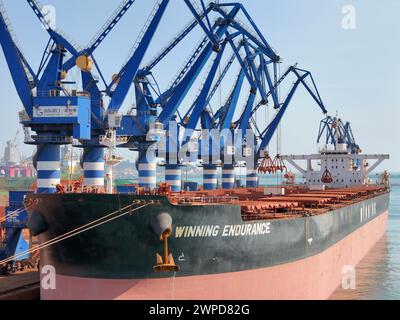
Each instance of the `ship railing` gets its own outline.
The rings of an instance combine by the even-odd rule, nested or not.
[[[88,91],[82,90],[84,91],[79,91],[75,89],[68,90],[64,88],[60,89],[44,90],[34,90],[32,94],[36,97],[46,98],[63,97],[89,97],[90,99],[90,94]]]
[[[182,203],[192,203],[213,204],[238,204],[239,202],[239,197],[223,196],[197,196],[193,197],[187,196],[173,196],[171,200],[175,201],[181,204]]]

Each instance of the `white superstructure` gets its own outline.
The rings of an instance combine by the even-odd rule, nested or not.
[[[283,160],[288,162],[302,174],[306,185],[311,186],[320,186],[325,185],[328,187],[347,188],[360,185],[364,185],[369,183],[369,174],[381,164],[384,160],[389,159],[389,155],[383,154],[353,154],[348,151],[345,145],[338,144],[334,150],[322,149],[319,154],[303,155],[288,155],[282,156]],[[323,176],[328,172],[333,181],[329,183],[324,182]],[[298,162],[303,161],[303,166]]]

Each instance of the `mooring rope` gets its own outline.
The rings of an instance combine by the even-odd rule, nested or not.
[[[32,206],[22,207],[12,212],[1,219],[0,218],[0,223],[3,223],[4,222],[8,219],[13,217],[17,215],[25,210],[26,210],[32,207],[33,205]]]
[[[17,215],[25,210],[27,210],[33,207],[35,205],[33,204],[25,207],[25,206],[20,208],[13,212],[8,215],[5,215],[5,217],[1,219],[0,218],[0,223],[2,223],[6,221],[8,219],[13,217]],[[42,192],[37,192],[37,194],[44,193]]]
[[[22,252],[16,255],[7,258],[0,261],[0,265],[4,264],[11,261],[23,256],[29,253],[32,253],[39,250],[67,239],[99,226],[119,218],[128,214],[132,214],[132,213],[145,207],[153,203],[154,202],[150,202],[140,206],[132,210],[132,206],[136,205],[138,203],[134,203],[110,213],[105,216],[95,220],[82,226],[65,233],[65,234],[58,236],[43,243],[37,246]],[[116,214],[116,212],[120,214],[110,218],[109,217]],[[128,211],[121,213],[122,210],[128,210]]]

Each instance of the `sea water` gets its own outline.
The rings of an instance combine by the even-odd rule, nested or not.
[[[365,300],[376,299],[380,300],[385,299],[400,299],[400,174],[391,175],[391,183],[392,189],[390,197],[389,217],[386,235],[375,245],[356,268],[355,279],[355,289],[350,289],[346,290],[340,287],[331,297],[331,299],[360,299]]]

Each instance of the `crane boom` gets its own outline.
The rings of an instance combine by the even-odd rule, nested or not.
[[[136,75],[143,58],[156,31],[167,6],[169,1],[167,0],[163,0],[155,9],[149,18],[149,24],[141,39],[137,42],[137,46],[132,56],[119,74],[114,80],[111,85],[118,79],[118,83],[115,90],[112,95],[108,110],[112,112],[119,110],[127,95],[132,82]]]
[[[282,105],[278,111],[275,117],[262,133],[261,136],[261,141],[260,145],[258,149],[258,156],[268,146],[278,126],[290,103],[299,85],[301,84],[305,87],[317,104],[326,115],[327,111],[324,104],[320,98],[319,94],[314,94],[312,90],[309,86],[304,80],[309,77],[312,78],[310,71],[302,70],[294,67],[290,67],[291,71],[297,76],[297,80],[296,80],[287,97]],[[301,75],[300,72],[305,72]],[[316,84],[313,82],[314,86]]]
[[[180,104],[193,84],[202,69],[211,55],[213,47],[212,41],[207,44],[201,51],[196,60],[192,63],[190,68],[185,74],[181,81],[176,86],[170,98],[163,107],[163,109],[159,117],[159,120],[165,127],[172,118],[178,109]],[[229,25],[225,24],[217,28],[216,33],[217,37],[222,37],[225,33]],[[228,16],[228,22],[235,17],[239,10],[239,6],[234,6],[230,12]]]
[[[27,63],[21,52],[18,48],[16,44],[10,28],[10,24],[5,12],[2,1],[0,1],[0,43],[2,47],[15,87],[24,107],[30,117],[32,115],[33,101],[32,103],[31,81],[25,63]]]
[[[193,19],[183,30],[182,32],[181,32],[176,36],[174,38],[161,52],[161,53],[156,56],[152,61],[148,63],[146,67],[141,70],[142,74],[146,74],[150,72],[161,60],[167,56],[169,52],[170,52],[198,25],[198,23],[197,19]],[[205,14],[211,11],[211,10],[209,7],[206,12],[200,16],[203,18]]]
[[[92,39],[87,47],[83,50],[74,55],[63,64],[63,70],[67,71],[74,67],[75,63],[77,57],[84,54],[88,56],[92,55],[95,50],[97,49],[107,36],[113,29],[127,12],[136,0],[124,0],[122,4],[116,9],[112,15],[103,26]]]
[[[222,45],[222,46],[216,57],[208,74],[205,82],[202,89],[193,106],[192,110],[189,110],[187,114],[185,115],[184,120],[189,119],[185,125],[184,123],[185,129],[185,136],[189,139],[191,138],[188,133],[189,132],[194,130],[197,126],[200,119],[201,114],[204,110],[207,105],[207,100],[210,89],[214,78],[218,69],[225,47],[226,43]],[[190,111],[190,116],[188,115]]]

